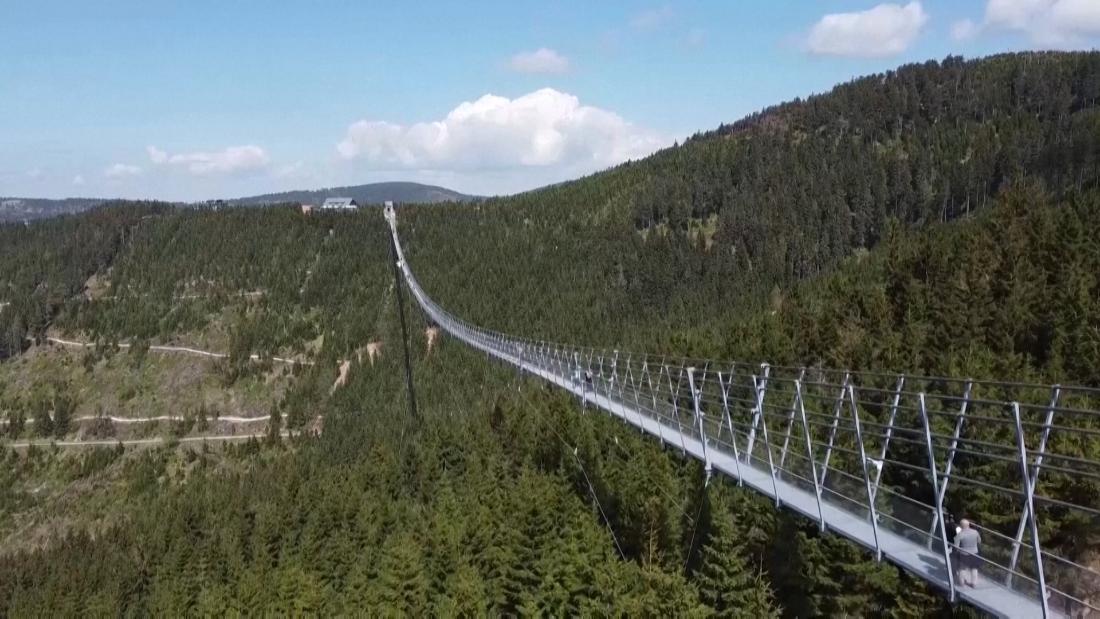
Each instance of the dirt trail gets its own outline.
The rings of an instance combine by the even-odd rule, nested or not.
[[[92,421],[100,419],[108,420],[113,423],[124,424],[131,424],[157,422],[185,421],[185,417],[172,415],[165,415],[150,417],[122,417],[106,415],[102,416],[84,415],[71,418],[73,422],[79,422]],[[268,420],[270,416],[242,417],[244,416],[221,415],[221,416],[208,418],[208,422],[220,422],[244,424]],[[35,423],[35,419],[25,419],[24,424],[31,425]],[[8,424],[8,420],[0,420],[0,427]]]
[[[120,443],[125,446],[130,445],[148,445],[161,444],[169,442],[187,443],[206,442],[227,442],[247,440],[251,438],[260,438],[268,436],[266,432],[255,433],[175,438],[156,437],[137,439],[129,439],[75,440],[59,441],[51,439],[38,439],[18,441],[6,444],[7,446],[16,449],[26,449],[33,445],[39,447],[47,447],[55,445],[59,447],[91,447],[114,446]],[[291,436],[291,432],[283,430],[279,435],[284,438]]]
[[[153,352],[179,353],[221,359],[228,358],[228,354],[208,351],[182,346],[150,345],[149,350]],[[95,348],[94,343],[69,340],[53,337],[47,337],[47,341],[64,346],[86,348]],[[272,357],[273,362],[287,364],[314,365],[314,361],[292,359],[279,357]],[[128,343],[121,343],[117,345],[120,349],[128,349],[132,345]],[[252,354],[249,359],[257,361],[261,359],[260,355]]]

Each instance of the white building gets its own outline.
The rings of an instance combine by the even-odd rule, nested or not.
[[[359,205],[354,199],[346,197],[335,197],[326,199],[320,208],[323,210],[340,210],[357,209]]]

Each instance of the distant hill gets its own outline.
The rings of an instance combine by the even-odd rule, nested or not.
[[[351,197],[361,204],[380,204],[386,201],[410,203],[430,203],[464,201],[480,199],[476,196],[466,195],[446,188],[410,182],[383,182],[360,185],[328,188],[316,190],[299,190],[253,196],[227,201],[232,204],[251,205],[292,202],[305,203],[319,203],[330,197]]]
[[[104,202],[104,199],[88,198],[44,199],[32,198],[0,197],[0,222],[30,220],[80,212]]]
[[[388,200],[403,203],[430,203],[453,202],[483,199],[478,196],[467,195],[442,187],[410,182],[383,182],[360,185],[265,194],[225,201],[230,204],[241,205],[257,205],[292,202],[318,204],[330,197],[351,197],[361,204],[380,204]],[[0,197],[0,223],[40,219],[62,215],[78,213],[109,201],[104,198],[75,198],[55,199]]]

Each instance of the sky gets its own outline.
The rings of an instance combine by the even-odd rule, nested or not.
[[[882,3],[854,0],[627,2],[513,2],[223,1],[100,0],[96,1],[0,0],[0,196],[45,197],[87,196],[196,200],[394,180],[425,182],[480,195],[513,193],[580,176],[632,159],[776,103],[829,90],[835,84],[910,62],[1029,49],[1092,49],[1100,46],[1100,0],[921,0]]]

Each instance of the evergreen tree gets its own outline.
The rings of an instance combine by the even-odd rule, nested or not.
[[[777,617],[779,613],[774,604],[774,596],[762,573],[753,569],[746,561],[747,552],[744,544],[736,535],[732,522],[733,516],[725,505],[720,503],[712,507],[710,529],[707,542],[703,545],[701,560],[694,579],[699,589],[701,601],[713,609],[719,617]]]

